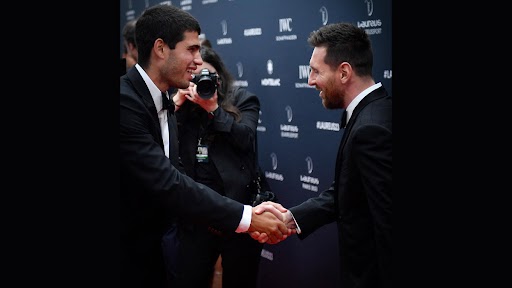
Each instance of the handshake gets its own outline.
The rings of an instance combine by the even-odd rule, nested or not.
[[[300,233],[300,229],[297,224],[291,212],[278,203],[267,201],[252,208],[252,214],[251,223],[248,232],[253,239],[261,243],[276,244],[284,240],[289,236],[293,234]]]

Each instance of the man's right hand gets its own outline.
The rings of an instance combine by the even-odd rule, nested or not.
[[[297,226],[295,220],[292,215],[291,211],[288,210],[281,205],[281,204],[269,201],[266,201],[257,206],[253,208],[253,212],[256,212],[256,214],[262,214],[260,213],[270,212],[276,216],[281,219],[288,229],[288,233],[287,236],[281,239],[276,239],[279,241],[276,241],[267,234],[265,233],[261,233],[258,231],[251,232],[249,233],[253,239],[261,243],[275,244],[287,238],[286,237],[297,233]]]
[[[282,219],[275,216],[274,214],[280,214],[266,211],[262,213],[261,212],[257,214],[255,211],[257,209],[253,206],[252,211],[251,223],[248,231],[249,233],[254,232],[259,232],[256,234],[266,234],[270,242],[277,243],[285,239],[292,234],[292,230],[287,228]]]

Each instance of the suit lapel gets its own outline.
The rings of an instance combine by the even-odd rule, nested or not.
[[[164,149],[162,136],[161,131],[160,124],[153,99],[149,90],[146,84],[136,68],[132,67],[126,74],[130,80],[136,93],[140,96],[144,104],[148,110],[151,117],[153,121],[153,127],[156,132],[153,134],[162,148]]]
[[[383,87],[379,87],[379,88],[373,91],[361,100],[355,108],[349,120],[343,133],[342,139],[341,139],[336,160],[335,175],[335,182],[337,182],[337,174],[338,176],[341,169],[343,150],[351,132],[357,117],[364,108],[370,103],[374,101],[383,97],[387,96]]]
[[[172,164],[177,168],[179,167],[179,161],[178,144],[179,146],[178,139],[178,133],[177,122],[176,118],[175,113],[170,113],[168,110],[167,114],[168,118],[169,140],[169,160],[170,158]]]

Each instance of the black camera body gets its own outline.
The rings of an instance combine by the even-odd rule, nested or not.
[[[195,83],[197,86],[197,91],[200,97],[204,99],[210,99],[214,94],[218,86],[217,84],[218,78],[218,74],[214,73],[210,73],[210,71],[206,68],[201,70],[200,74],[194,74],[191,82]]]

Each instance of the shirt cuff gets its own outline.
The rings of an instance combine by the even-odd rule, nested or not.
[[[248,205],[244,205],[244,209],[243,211],[242,218],[238,227],[235,232],[240,233],[247,232],[250,226],[252,215],[252,206]]]
[[[289,210],[290,213],[294,222],[295,222],[296,228],[296,230],[297,234],[301,234],[301,230],[296,220],[293,215],[293,213]]]

